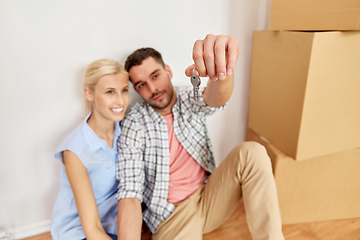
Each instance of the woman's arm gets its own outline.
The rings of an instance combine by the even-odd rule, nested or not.
[[[87,240],[97,239],[112,240],[104,230],[101,223],[97,206],[90,179],[88,175],[87,170],[83,164],[77,156],[73,152],[69,151],[64,151],[63,156],[65,167],[66,173],[68,178],[74,195],[75,201],[79,215],[85,235]]]

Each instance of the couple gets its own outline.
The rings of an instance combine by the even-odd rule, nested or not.
[[[233,87],[233,72],[239,53],[238,43],[235,37],[207,35],[205,39],[196,41],[193,48],[193,63],[185,71],[186,76],[191,76],[193,69],[201,77],[210,77],[206,89],[200,89],[198,102],[194,100],[192,90],[174,88],[171,82],[172,72],[169,66],[164,63],[160,53],[151,48],[138,49],[127,58],[124,69],[117,62],[110,60],[98,60],[89,65],[85,74],[84,89],[88,116],[64,141],[57,150],[56,157],[64,162],[64,169],[61,173],[61,188],[53,211],[51,232],[54,239],[140,239],[143,219],[152,233],[152,239],[202,239],[202,235],[212,231],[218,227],[229,217],[243,196],[250,231],[254,239],[283,239],[275,182],[272,173],[270,160],[262,146],[253,142],[245,142],[235,147],[217,168],[216,168],[205,122],[206,116],[224,108],[231,95]],[[136,91],[145,100],[134,105],[128,115],[123,117],[129,101],[129,79]],[[146,210],[142,213],[141,203],[146,204]]]

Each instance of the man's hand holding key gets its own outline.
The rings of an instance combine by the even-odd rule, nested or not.
[[[198,94],[199,88],[200,84],[201,86],[201,81],[200,77],[198,77],[195,73],[195,69],[194,67],[193,72],[190,78],[191,84],[193,85],[194,99],[196,101],[198,101],[199,97],[199,92]]]
[[[203,40],[197,40],[194,45],[193,50],[192,56],[195,64],[190,65],[185,71],[186,76],[190,77],[193,74],[192,70],[196,68],[195,74],[200,77],[209,77],[211,81],[224,80],[228,76],[232,76],[239,54],[239,47],[237,39],[233,36],[217,35],[208,34]]]

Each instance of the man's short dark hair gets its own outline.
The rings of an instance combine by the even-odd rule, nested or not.
[[[134,66],[136,66],[141,65],[142,61],[147,58],[150,57],[154,58],[155,61],[159,63],[164,67],[165,65],[161,55],[159,52],[152,48],[146,47],[148,48],[142,48],[138,49],[128,56],[128,57],[125,63],[125,68],[127,72]]]

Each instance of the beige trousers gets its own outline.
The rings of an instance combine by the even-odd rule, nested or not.
[[[203,234],[211,232],[217,228],[228,219],[237,206],[240,199],[243,198],[248,225],[253,239],[256,240],[283,240],[281,218],[278,203],[277,192],[270,160],[264,147],[256,142],[245,142],[235,147],[219,166],[210,176],[207,183],[199,189],[187,199],[178,204],[173,212],[165,221],[160,223],[152,237],[153,240],[195,240],[202,239]]]

